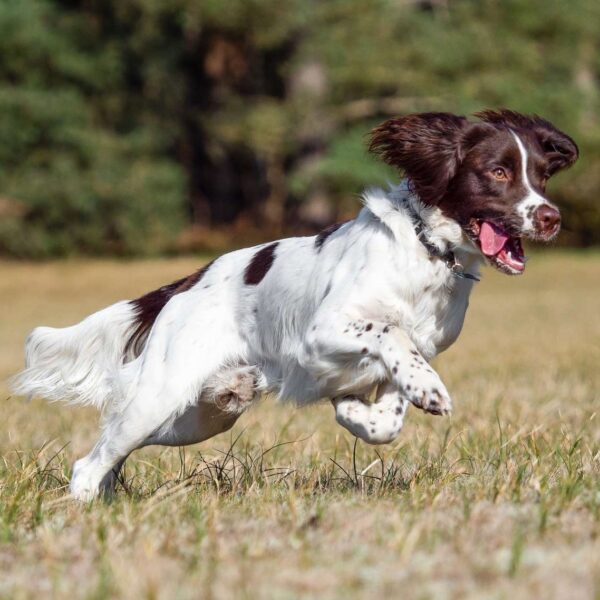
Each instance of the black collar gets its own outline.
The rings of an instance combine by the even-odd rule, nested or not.
[[[443,261],[453,274],[457,277],[471,280],[476,282],[480,281],[480,278],[464,271],[464,267],[458,260],[454,252],[450,249],[443,252],[426,237],[426,227],[424,222],[420,215],[413,209],[408,201],[406,204],[417,237],[428,252],[430,256],[437,258]]]

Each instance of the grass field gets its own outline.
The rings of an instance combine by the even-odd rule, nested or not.
[[[97,415],[92,411],[9,397],[4,382],[0,443],[0,597],[13,598],[420,598],[600,598],[600,430],[597,413],[600,397],[600,254],[547,253],[534,256],[523,278],[508,278],[488,271],[475,290],[461,339],[435,362],[455,401],[452,418],[432,417],[411,409],[397,443],[377,449],[358,442],[335,424],[332,407],[326,404],[298,412],[267,399],[240,420],[231,432],[185,450],[152,448],[133,454],[125,470],[125,485],[111,504],[76,505],[65,495],[71,464],[95,442]],[[198,258],[148,262],[70,262],[35,265],[0,262],[0,377],[4,380],[21,366],[23,338],[34,325],[66,325],[117,299],[131,297],[196,269]]]

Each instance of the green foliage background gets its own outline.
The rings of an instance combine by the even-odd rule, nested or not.
[[[541,114],[572,135],[580,145],[581,161],[551,184],[550,192],[565,211],[565,243],[589,245],[600,242],[600,209],[596,196],[600,186],[600,3],[594,0],[434,0],[430,1],[368,0],[3,0],[0,4],[0,253],[20,257],[45,257],[78,253],[127,255],[181,250],[183,237],[191,231],[192,247],[202,244],[202,231],[225,230],[227,243],[241,243],[240,231],[262,228],[263,234],[305,231],[352,207],[362,187],[398,177],[365,154],[364,137],[372,125],[394,114],[424,110],[445,110],[462,113],[500,106]]]

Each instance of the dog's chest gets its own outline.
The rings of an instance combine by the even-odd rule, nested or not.
[[[472,286],[470,281],[456,277],[443,265],[439,265],[414,280],[408,287],[404,287],[401,301],[396,304],[396,320],[409,335],[421,353],[427,358],[432,358],[455,342],[461,332]]]
[[[462,329],[466,312],[471,285],[459,280],[450,282],[449,289],[443,289],[436,295],[425,293],[415,310],[414,339],[417,346],[425,356],[432,357],[446,349],[456,341]]]

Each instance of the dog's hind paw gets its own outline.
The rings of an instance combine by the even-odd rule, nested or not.
[[[241,414],[256,400],[263,386],[262,376],[259,370],[253,366],[241,366],[224,370],[216,375],[207,386],[207,392],[203,395],[206,400],[213,403],[222,411],[233,414]]]
[[[100,485],[103,474],[93,467],[92,462],[86,457],[75,462],[69,490],[73,499],[83,503],[88,503],[95,499],[100,494]]]

